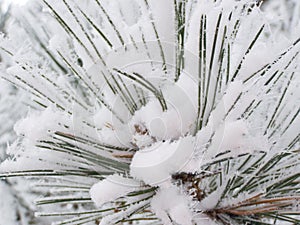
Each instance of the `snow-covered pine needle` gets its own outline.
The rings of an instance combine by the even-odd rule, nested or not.
[[[279,224],[284,221],[293,224],[299,223],[300,180],[299,129],[299,63],[300,39],[296,36],[287,46],[287,41],[274,43],[270,28],[256,1],[213,0],[168,0],[164,1],[148,0],[122,0],[118,1],[92,0],[79,1],[71,0],[55,1],[43,0],[43,3],[33,1],[22,11],[15,9],[15,20],[9,32],[9,40],[3,37],[0,47],[14,62],[7,70],[1,72],[3,78],[27,90],[36,104],[27,116],[14,126],[19,138],[11,150],[11,157],[1,164],[1,178],[20,176],[32,177],[36,189],[45,191],[45,197],[35,200],[42,210],[36,216],[53,218],[54,224],[115,224],[122,223],[165,224],[231,224]],[[20,39],[21,34],[26,37],[26,42]]]

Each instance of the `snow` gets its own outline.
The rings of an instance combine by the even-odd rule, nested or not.
[[[186,29],[184,35],[184,66],[178,81],[174,82],[176,35],[176,25],[173,0],[159,1],[153,0],[143,1],[67,1],[49,2],[73,32],[67,34],[59,24],[48,15],[49,9],[36,15],[16,10],[20,22],[24,21],[34,28],[18,33],[18,25],[7,30],[13,34],[10,38],[17,38],[16,43],[8,44],[6,38],[0,45],[12,52],[14,62],[7,71],[9,79],[19,78],[18,83],[34,92],[45,108],[32,109],[24,118],[15,125],[15,130],[20,139],[9,146],[7,153],[13,155],[0,165],[1,172],[29,169],[48,169],[68,171],[116,173],[98,180],[93,176],[75,179],[84,184],[85,195],[89,195],[97,208],[104,208],[112,202],[121,199],[134,204],[116,213],[105,212],[100,224],[112,224],[129,217],[141,207],[150,205],[154,213],[165,224],[217,224],[209,216],[201,213],[215,208],[227,183],[236,172],[239,163],[230,166],[229,172],[215,181],[216,191],[211,193],[205,179],[201,182],[208,194],[204,199],[192,200],[187,185],[175,185],[171,178],[176,172],[202,173],[205,165],[212,162],[249,153],[254,157],[257,152],[290,147],[291,141],[299,132],[296,116],[292,125],[288,124],[298,112],[298,80],[289,80],[289,73],[297,71],[298,60],[282,71],[297,49],[292,50],[262,76],[258,74],[253,81],[245,82],[247,77],[280,54],[271,41],[267,45],[260,42],[269,40],[264,32],[248,54],[247,49],[264,20],[257,7],[245,12],[243,4],[251,1],[214,1],[204,0],[187,2],[191,9],[186,14]],[[102,75],[107,75],[107,80],[123,75],[114,73],[114,67],[132,74],[136,72],[161,91],[168,108],[164,110],[154,93],[132,79],[121,77],[135,101],[138,93],[134,92],[133,83],[143,90],[147,101],[145,105],[139,104],[137,111],[131,112],[122,98],[112,91]],[[51,143],[49,150],[36,145],[56,140],[55,131],[65,132],[71,140],[73,132],[84,140],[75,146],[70,143]],[[199,39],[199,32],[202,14],[206,19],[206,50],[201,53],[203,70],[199,72]],[[132,201],[142,196],[128,196],[131,191],[140,191],[149,186],[157,187],[155,196],[139,203]],[[289,89],[271,127],[267,124],[274,109],[286,82],[294,83]],[[204,125],[199,131],[195,131],[199,108],[204,110],[203,99],[209,100],[203,113]],[[111,48],[78,9],[82,9],[109,41]],[[265,84],[277,69],[285,73],[270,85]],[[232,200],[224,198],[219,206],[224,206],[246,197],[241,195]],[[101,144],[119,147],[128,147],[131,151],[105,149]],[[69,192],[69,188],[60,189],[50,188],[51,194],[58,195],[62,192]],[[218,35],[214,36],[218,15],[222,15]],[[248,107],[255,111],[250,118],[243,114]],[[233,82],[231,78],[242,61],[240,70]],[[105,168],[105,158],[116,161]],[[48,51],[35,45],[38,38]],[[69,62],[71,66],[66,66],[57,51]],[[161,68],[165,59],[167,64],[168,72]],[[83,102],[83,107],[73,103],[74,99]],[[62,146],[66,152],[54,151]],[[23,36],[24,32],[29,40],[24,43]],[[263,131],[267,125],[269,129],[266,136]],[[219,72],[221,77],[217,84],[216,76]],[[199,83],[203,84],[199,95],[198,91]],[[69,195],[81,196],[81,191]],[[222,35],[226,30],[226,36],[222,43]],[[258,101],[262,106],[253,108]],[[235,37],[235,27],[240,27]],[[110,105],[100,104],[99,99]],[[247,177],[254,178],[255,172]],[[269,137],[274,130],[274,138]],[[12,201],[6,196],[10,206]],[[4,141],[8,136],[1,135]],[[67,3],[73,10],[68,10]],[[110,18],[103,11],[103,6]],[[204,171],[211,174],[215,171]],[[63,105],[64,110],[57,105]],[[282,131],[288,126],[288,131]],[[214,47],[214,38],[217,42]]]
[[[156,99],[151,101],[145,106],[136,112],[130,123],[133,124],[144,124],[149,132],[150,136],[154,137],[157,140],[170,140],[177,139],[183,136],[189,132],[194,125],[194,123],[196,116],[196,100],[195,96],[197,96],[197,85],[191,76],[187,74],[183,74],[180,78],[178,82],[166,85],[163,91],[164,98],[169,108],[163,112],[159,103]]]
[[[162,221],[164,225],[171,225],[173,224],[168,215],[170,215],[172,219],[173,220],[177,223],[179,224],[192,225],[192,214],[189,209],[189,197],[179,192],[178,188],[177,188],[173,186],[168,188],[159,190],[153,198],[151,202],[151,208]]]
[[[141,149],[152,144],[154,140],[153,139],[153,138],[148,135],[136,134],[134,134],[132,138],[132,143],[136,145],[137,147]]]
[[[130,167],[130,174],[135,178],[143,181],[147,184],[154,186],[164,185],[173,173],[177,172],[184,167],[191,158],[194,151],[194,139],[192,136],[188,136],[179,139],[179,140],[171,142],[170,141],[162,142],[157,142],[150,146],[136,152],[132,160]]]
[[[101,207],[104,204],[108,202],[113,201],[133,191],[138,187],[139,187],[139,182],[133,180],[128,178],[125,178],[119,175],[115,174],[107,177],[103,180],[100,181],[92,186],[90,190],[90,195],[93,201],[96,205],[97,207]]]
[[[210,147],[210,149],[215,151],[208,151],[212,154],[211,156],[212,158],[218,154],[229,150],[232,152],[225,156],[236,156],[245,153],[252,153],[256,151],[265,151],[267,146],[266,139],[263,143],[263,138],[257,137],[253,137],[250,133],[246,123],[242,120],[238,120],[231,122],[226,122],[217,129]],[[261,141],[258,142],[259,138]]]

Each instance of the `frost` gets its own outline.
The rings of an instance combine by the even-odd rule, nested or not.
[[[24,135],[31,138],[33,140],[37,140],[45,138],[47,135],[48,131],[52,130],[56,130],[59,126],[58,124],[60,121],[60,115],[55,113],[53,108],[48,108],[40,114],[38,113],[33,113],[29,116],[23,119],[16,124],[14,129],[18,135]]]

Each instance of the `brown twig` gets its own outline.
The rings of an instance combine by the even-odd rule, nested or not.
[[[238,216],[247,216],[261,213],[277,211],[283,206],[285,206],[288,204],[279,204],[275,206],[266,206],[254,209],[248,210],[250,209],[244,210],[238,210],[226,209],[219,211],[217,211],[217,213],[221,213],[230,214]]]
[[[239,216],[246,216],[263,213],[268,212],[278,211],[283,207],[289,206],[292,205],[295,200],[300,200],[300,196],[286,197],[268,199],[264,199],[256,201],[254,201],[260,198],[262,194],[257,194],[259,195],[254,196],[235,205],[229,207],[225,207],[207,212],[207,213],[215,215],[218,214],[229,214]],[[264,205],[262,204],[267,204],[265,205],[260,207],[249,209],[250,208],[245,209],[244,207],[252,206],[257,205]]]
[[[113,157],[118,158],[132,159],[134,155],[135,154],[113,154]]]

